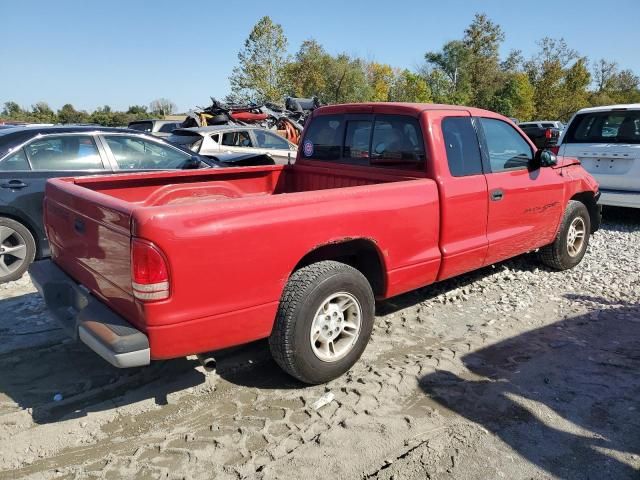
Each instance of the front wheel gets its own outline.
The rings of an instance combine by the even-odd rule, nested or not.
[[[572,268],[580,263],[586,252],[590,237],[591,227],[590,216],[588,210],[584,204],[578,201],[569,201],[561,224],[556,238],[553,243],[541,249],[539,253],[541,261],[546,265],[557,270],[566,270]]]
[[[306,383],[317,384],[335,379],[350,369],[362,354],[370,338],[374,320],[374,297],[370,284],[361,272],[348,265],[333,261],[323,261],[301,268],[292,274],[283,293],[272,334],[269,339],[270,349],[275,360],[281,368],[294,377]]]

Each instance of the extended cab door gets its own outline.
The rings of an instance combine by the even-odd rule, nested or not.
[[[548,167],[531,169],[535,148],[510,124],[500,119],[483,117],[476,119],[483,135],[482,142],[489,199],[487,234],[489,246],[485,264],[491,264],[526,252],[548,244],[553,241],[557,227],[563,212],[564,183],[559,171]]]
[[[440,280],[479,268],[483,265],[488,249],[487,230],[488,198],[486,180],[483,171],[483,165],[476,128],[468,111],[425,112],[432,136],[430,157],[434,160],[429,162],[430,174],[438,184],[440,196],[440,244],[442,260],[438,278]]]

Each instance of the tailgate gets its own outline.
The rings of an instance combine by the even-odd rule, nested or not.
[[[130,227],[131,211],[106,196],[75,185],[72,181],[57,179],[48,182],[45,190],[44,211],[44,218],[54,262],[77,282],[136,326],[143,328],[132,293],[130,266]]]

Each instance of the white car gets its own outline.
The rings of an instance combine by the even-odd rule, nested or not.
[[[276,164],[287,164],[290,160],[293,164],[296,156],[297,146],[271,130],[257,127],[230,125],[219,125],[203,127],[183,128],[174,130],[167,140],[172,143],[186,147],[199,154],[215,156],[221,153],[261,153],[270,155],[274,160]]]
[[[607,205],[640,208],[640,104],[627,104],[586,108],[578,111],[570,120],[558,143],[560,155],[578,158],[585,169],[593,175],[599,183],[601,193],[600,204]]]

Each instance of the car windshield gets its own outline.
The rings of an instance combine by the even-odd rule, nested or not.
[[[578,114],[571,123],[566,134],[565,143],[617,143],[640,144],[640,110],[625,110],[617,111],[596,112]]]

